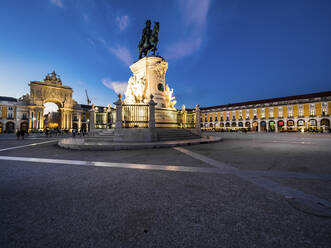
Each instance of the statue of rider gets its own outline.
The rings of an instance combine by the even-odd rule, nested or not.
[[[142,38],[140,42],[139,43],[138,47],[143,47],[146,42],[147,46],[151,45],[148,43],[150,43],[149,41],[152,34],[151,23],[150,19],[149,21],[148,19],[146,22],[146,27],[143,29],[142,34]]]

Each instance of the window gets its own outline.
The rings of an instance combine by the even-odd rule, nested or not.
[[[215,115],[215,121],[218,121],[218,117],[219,116]]]
[[[301,103],[299,106],[298,113],[299,111],[299,115],[301,118],[304,114],[302,113],[304,113],[303,109],[303,105]]]
[[[235,120],[235,111],[232,111],[232,120]]]
[[[12,111],[13,109],[13,107],[8,107],[8,111]]]
[[[210,116],[210,122],[212,122],[212,116]]]
[[[242,110],[240,110],[239,113],[239,119],[242,119]]]
[[[272,118],[274,117],[274,108],[272,107],[270,108],[269,109],[269,117]]]
[[[27,113],[23,113],[22,115],[22,119],[25,120],[27,120]]]
[[[315,104],[310,104],[309,106],[310,116],[315,116],[316,113],[315,108]]]
[[[2,106],[0,104],[0,120],[2,117]]]
[[[249,119],[249,110],[246,110],[246,119]]]
[[[8,116],[7,119],[13,119],[13,113],[12,112],[8,112]]]
[[[226,112],[226,119],[229,120],[229,112]]]
[[[261,118],[265,118],[265,108],[262,108],[261,111]]]
[[[283,107],[278,107],[278,116],[282,118],[283,116]]]
[[[293,106],[288,106],[288,117],[293,117]]]
[[[223,113],[221,111],[220,116],[221,121],[223,121]]]
[[[328,114],[328,103],[327,102],[323,102],[322,105],[322,115],[324,116]]]
[[[254,108],[253,113],[254,118],[257,118],[257,109],[255,109]]]

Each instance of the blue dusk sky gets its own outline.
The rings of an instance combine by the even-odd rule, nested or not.
[[[99,105],[112,104],[116,99],[116,91],[123,89],[131,74],[129,67],[138,57],[137,47],[146,19],[160,22],[159,43],[159,53],[169,64],[166,81],[174,91],[178,109],[183,103],[188,107],[217,105],[252,100],[317,92],[331,90],[331,0],[313,0],[164,0],[140,1],[118,0],[2,0],[0,10],[0,95],[18,97],[29,92],[28,82],[36,80],[40,81],[50,72],[54,70],[60,75],[64,85],[72,86],[74,93],[74,100],[86,104],[85,90],[86,88],[94,104]]]

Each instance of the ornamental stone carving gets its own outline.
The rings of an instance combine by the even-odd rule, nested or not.
[[[168,66],[168,63],[161,57],[152,56],[150,57],[144,57],[129,67],[134,74],[129,78],[127,90],[126,89],[124,104],[148,104],[149,100],[149,96],[152,94],[154,96],[154,100],[157,108],[174,108],[176,101],[174,101],[173,90],[168,87],[165,83],[165,77]]]

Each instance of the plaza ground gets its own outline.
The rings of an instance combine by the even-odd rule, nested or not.
[[[331,136],[327,134],[217,133],[209,134],[223,136],[223,142],[174,148],[122,151],[72,151],[59,148],[56,144],[58,138],[30,137],[18,142],[14,135],[0,135],[0,247],[331,247]]]

